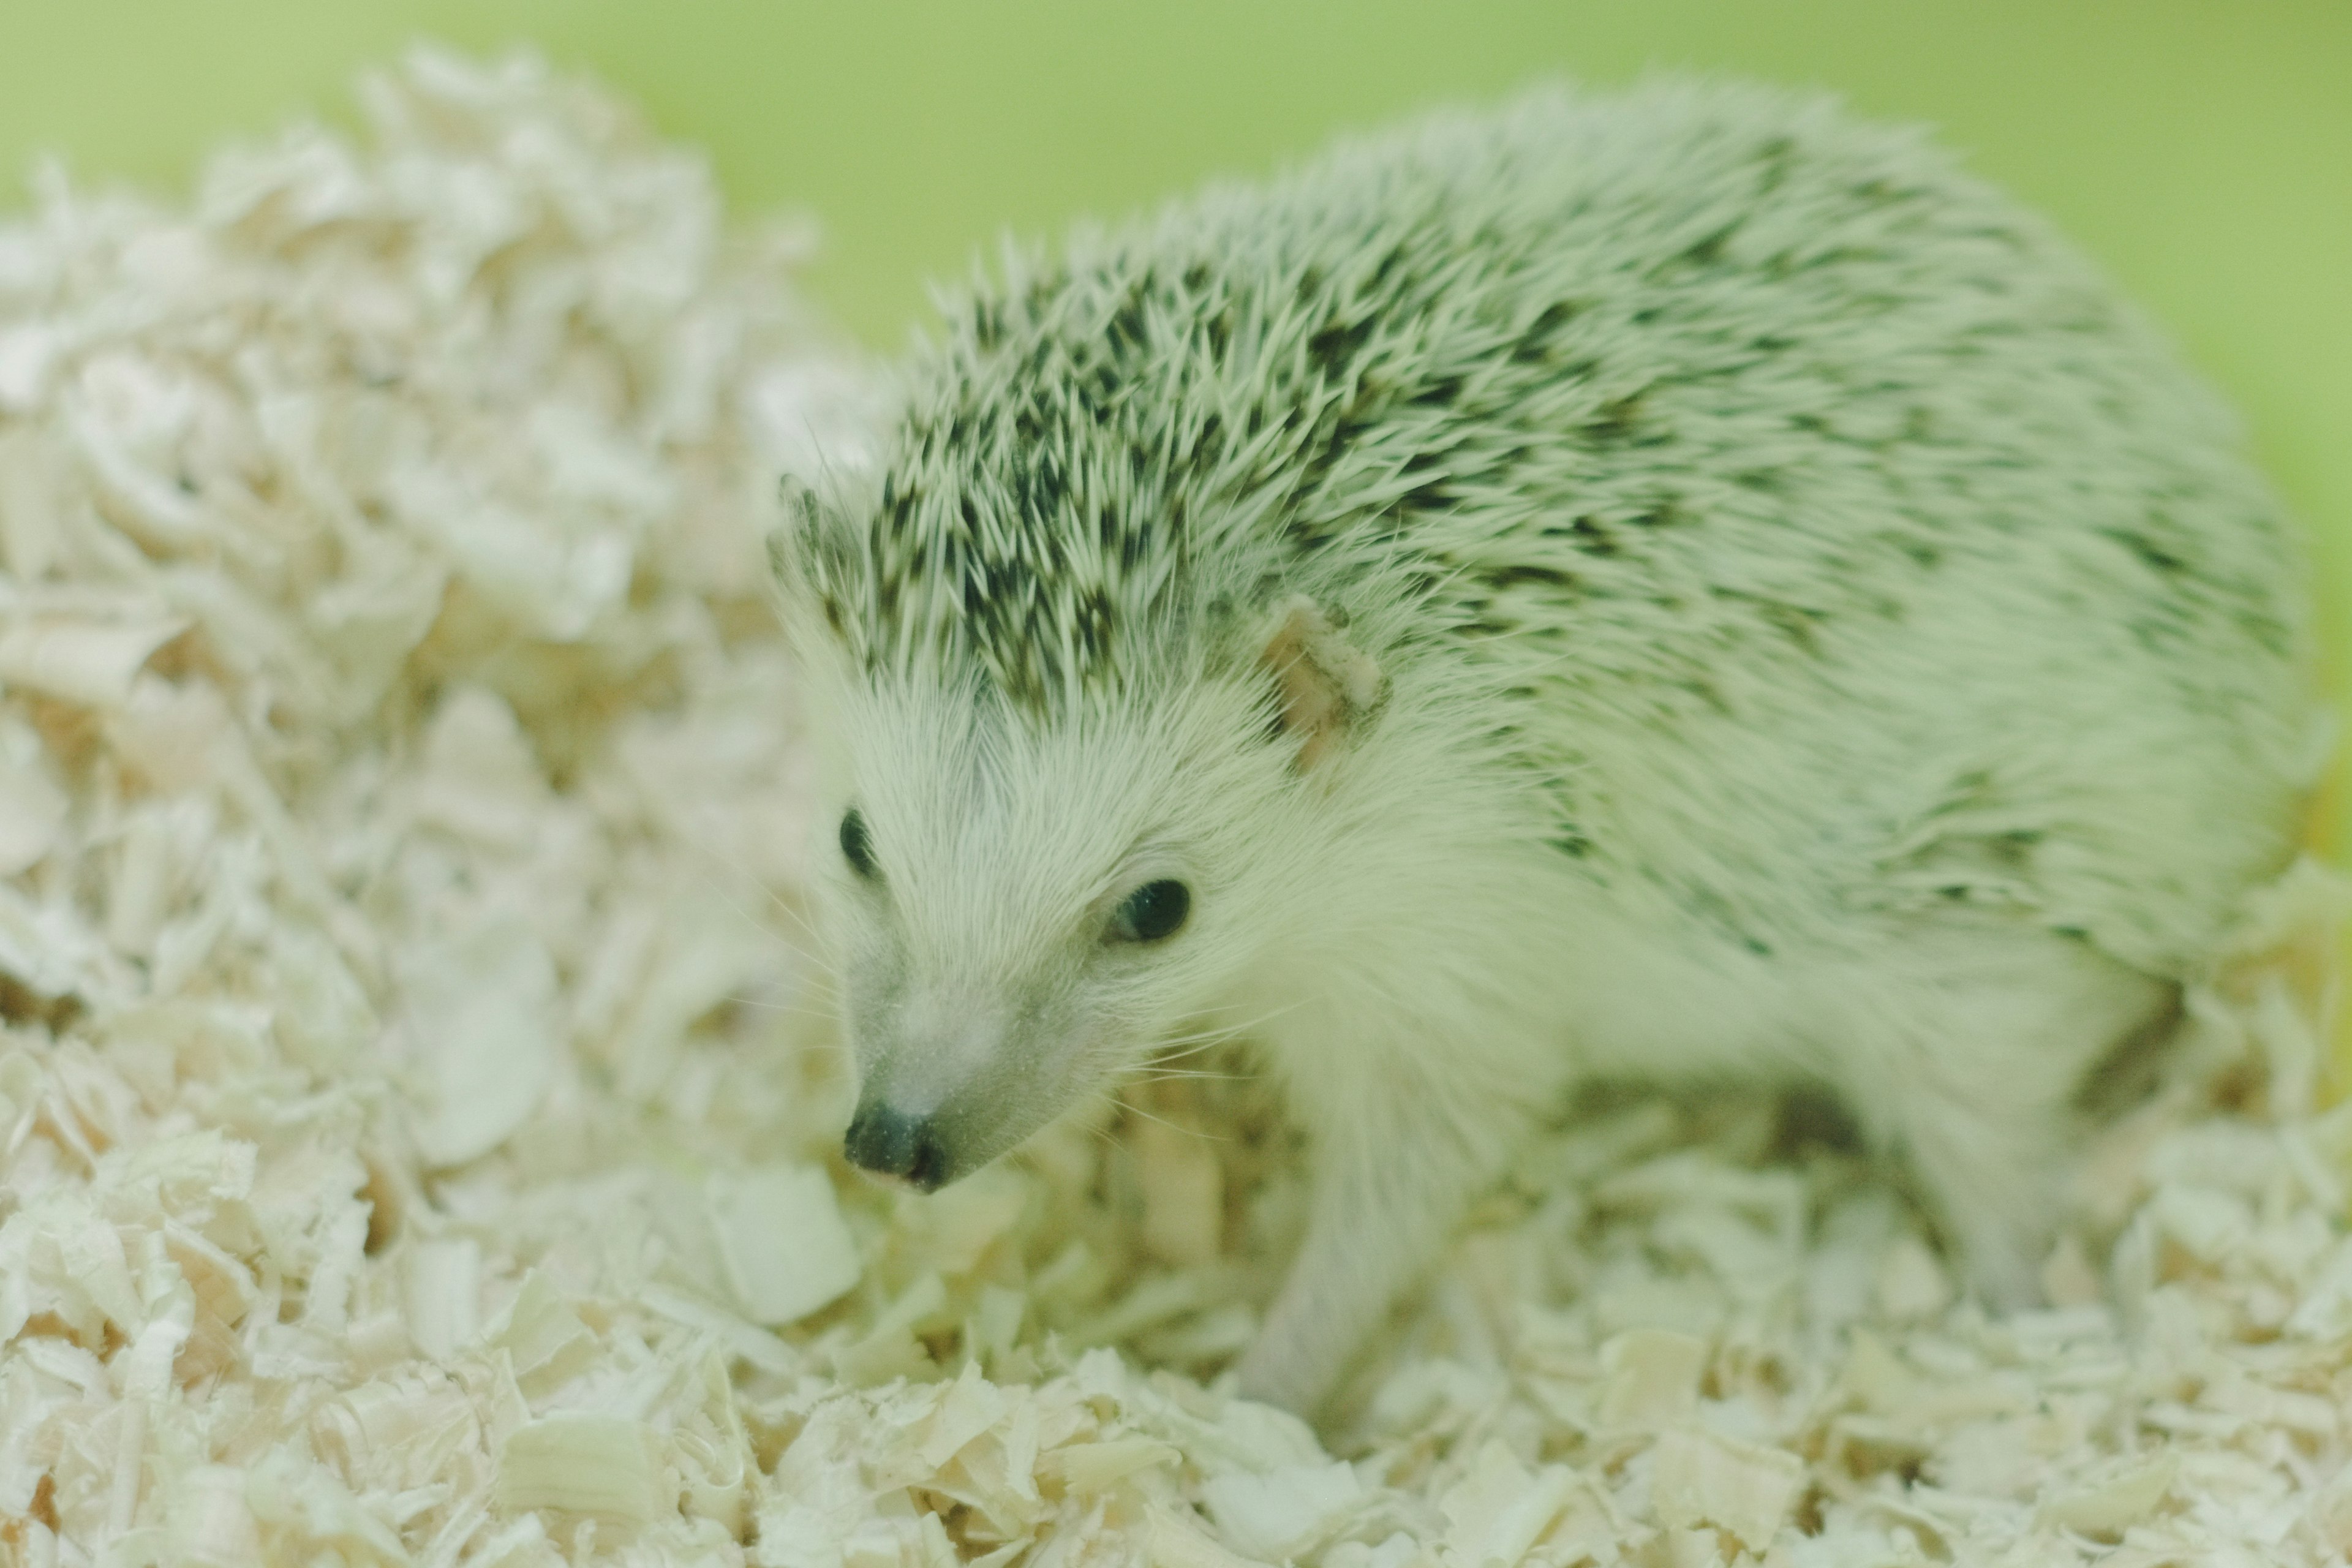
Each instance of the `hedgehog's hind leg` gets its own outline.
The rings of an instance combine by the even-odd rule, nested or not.
[[[2114,960],[2079,938],[2033,931],[1945,931],[1855,987],[1864,1000],[1849,1046],[1855,1057],[1840,1075],[1872,1140],[1901,1161],[1914,1178],[1967,1283],[1988,1306],[2012,1310],[2041,1300],[2040,1268],[2064,1215],[2077,1147],[2087,1128],[2081,1110],[2085,1075],[2178,1010],[2177,989]]]

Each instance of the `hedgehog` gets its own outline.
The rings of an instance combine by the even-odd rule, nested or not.
[[[1241,1020],[1308,1153],[1305,1238],[1237,1371],[1243,1394],[1313,1413],[1528,1137],[1593,1081],[1827,1091],[1916,1195],[1967,1285],[1996,1310],[2032,1302],[2097,1087],[2166,1038],[2248,894],[2294,857],[2318,732],[2296,541],[2221,407],[2078,253],[1915,131],[1856,121],[1832,100],[1742,83],[1670,79],[1604,94],[1549,85],[1493,108],[1446,110],[985,271],[903,368],[877,460],[786,486],[771,552],[824,761],[823,910],[858,1083],[847,1160],[929,1191],[988,1163],[1206,1022]]]

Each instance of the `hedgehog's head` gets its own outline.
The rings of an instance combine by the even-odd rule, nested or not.
[[[1346,767],[1348,731],[1379,698],[1379,674],[1313,604],[1297,598],[1213,619],[1223,630],[1164,646],[1181,667],[1074,686],[1055,701],[1024,701],[963,655],[882,666],[859,657],[859,636],[835,627],[799,568],[784,560],[785,614],[794,621],[831,769],[820,881],[860,1093],[845,1147],[855,1163],[931,1189],[982,1165],[1164,1050],[1177,1027],[1219,1004],[1297,927],[1335,837],[1328,783]]]

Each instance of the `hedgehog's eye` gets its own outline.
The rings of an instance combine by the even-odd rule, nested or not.
[[[878,879],[878,869],[873,857],[868,830],[859,812],[853,807],[843,816],[838,836],[842,853],[852,868],[859,877],[870,880]]]
[[[1139,886],[1123,900],[1113,913],[1108,934],[1113,940],[1145,942],[1160,941],[1174,933],[1185,921],[1192,899],[1186,884],[1173,879],[1159,879]]]

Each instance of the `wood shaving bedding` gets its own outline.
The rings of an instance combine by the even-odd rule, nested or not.
[[[780,470],[860,457],[868,383],[794,302],[794,237],[730,232],[704,163],[649,139],[613,99],[525,58],[487,67],[428,51],[362,84],[363,146],[311,129],[215,158],[185,207],[86,194],[45,174],[33,214],[0,227],[0,1561],[15,1563],[756,1563],[772,1567],[1418,1565],[2342,1563],[2352,1550],[2352,1245],[2341,1217],[2352,1118],[2311,1110],[2319,1040],[2289,984],[2333,916],[2333,879],[2299,867],[2250,920],[2242,952],[2191,1005],[2204,1062],[2093,1152],[2076,1225],[2044,1270],[2053,1308],[1996,1320],[1959,1299],[1920,1221],[1877,1170],[1773,1108],[1642,1099],[1591,1105],[1530,1152],[1353,1388],[1331,1441],[1213,1381],[1251,1331],[1300,1220],[1292,1152],[1245,1082],[1176,1082],[1053,1130],[1019,1157],[925,1200],[853,1182],[835,1156],[846,1100],[801,914],[803,766],[756,543]]]

